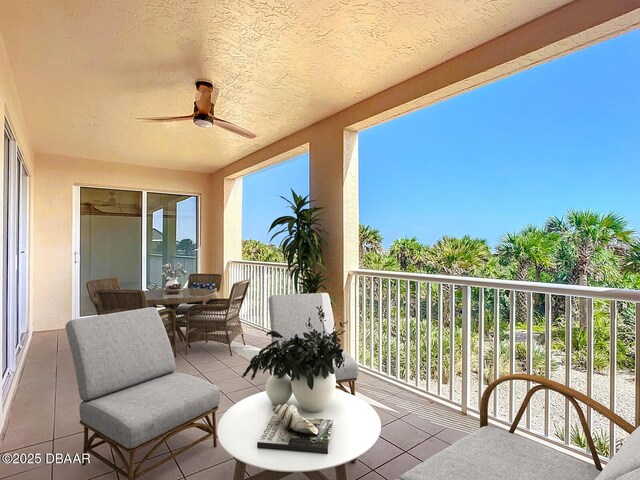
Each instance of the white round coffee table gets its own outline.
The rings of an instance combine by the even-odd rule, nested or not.
[[[217,430],[219,442],[236,460],[234,480],[244,480],[246,465],[252,465],[266,470],[251,479],[272,478],[283,478],[287,473],[304,472],[309,478],[320,479],[327,478],[318,471],[329,468],[336,468],[336,476],[338,480],[346,480],[346,464],[369,450],[378,439],[381,429],[381,425],[379,417],[373,408],[363,400],[352,395],[336,390],[327,408],[319,413],[308,413],[300,409],[301,414],[309,418],[326,418],[334,421],[327,454],[265,449],[258,449],[257,444],[272,414],[272,405],[265,392],[247,397],[233,406],[221,416]],[[299,405],[292,395],[288,403]]]

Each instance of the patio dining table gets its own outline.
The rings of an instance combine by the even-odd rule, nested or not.
[[[178,293],[167,294],[165,291],[160,289],[145,291],[145,294],[148,306],[162,306],[174,312],[180,304],[189,303],[203,303],[213,299],[219,298],[219,293],[217,289],[184,288]],[[182,331],[176,327],[174,321],[174,339],[176,334],[183,338]]]

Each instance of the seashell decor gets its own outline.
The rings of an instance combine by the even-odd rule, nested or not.
[[[284,425],[293,430],[300,433],[317,435],[318,431],[317,427],[307,419],[300,415],[295,405],[287,404],[279,404],[273,408],[278,420],[282,422]]]

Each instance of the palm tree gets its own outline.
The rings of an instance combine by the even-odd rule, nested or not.
[[[434,271],[434,273],[456,276],[473,275],[480,271],[492,256],[486,241],[482,239],[474,238],[466,235],[459,238],[445,236],[438,240],[427,252],[427,262]]]
[[[627,220],[622,216],[613,212],[602,214],[588,210],[569,210],[564,218],[550,217],[546,222],[544,230],[560,234],[575,250],[576,257],[575,270],[578,285],[586,286],[594,272],[594,256],[599,249],[617,250],[621,244],[629,244],[633,238],[634,230],[629,229]],[[580,299],[580,326],[585,329],[587,325],[587,304],[585,299]]]
[[[388,255],[372,252],[367,252],[362,260],[362,267],[366,269],[373,270],[378,270],[395,271],[399,270],[399,266],[396,260],[392,255]]]
[[[624,272],[636,274],[640,274],[640,239],[635,238],[629,243],[629,248],[624,257],[622,266]]]
[[[535,281],[539,282],[542,270],[553,266],[559,235],[555,233],[547,232],[534,226],[529,226],[517,233],[508,233],[503,236],[496,250],[502,264],[510,267],[513,271],[513,279],[520,281],[528,281],[531,269],[535,269]],[[526,314],[526,297],[521,291],[517,298],[519,318],[524,318]]]
[[[425,246],[420,243],[415,237],[410,238],[406,237],[403,237],[396,240],[392,243],[389,251],[392,256],[395,257],[399,266],[402,271],[418,271],[423,267],[425,258]]]
[[[486,241],[466,235],[460,238],[443,236],[427,251],[427,261],[431,269],[436,273],[453,276],[472,275],[480,272],[490,259],[491,253]],[[449,301],[455,289],[453,283],[449,288],[445,288],[443,292],[443,320],[446,325],[450,324],[454,312],[450,312]]]
[[[360,263],[362,267],[364,263],[364,258],[367,253],[373,253],[382,254],[382,244],[383,238],[379,230],[371,226],[360,224],[359,227],[359,243]]]

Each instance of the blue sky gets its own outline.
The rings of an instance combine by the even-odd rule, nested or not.
[[[486,239],[493,247],[505,232],[517,230],[529,224],[542,225],[548,216],[563,214],[568,208],[618,212],[628,219],[631,227],[640,230],[640,29],[363,131],[359,135],[360,222],[380,229],[387,247],[395,238],[415,235],[420,241],[431,244],[444,235],[459,236],[467,234]],[[271,221],[283,212],[283,201],[276,195],[288,195],[290,187],[299,192],[308,192],[308,158],[305,156],[246,177],[244,182],[243,237],[269,241],[268,228]]]

